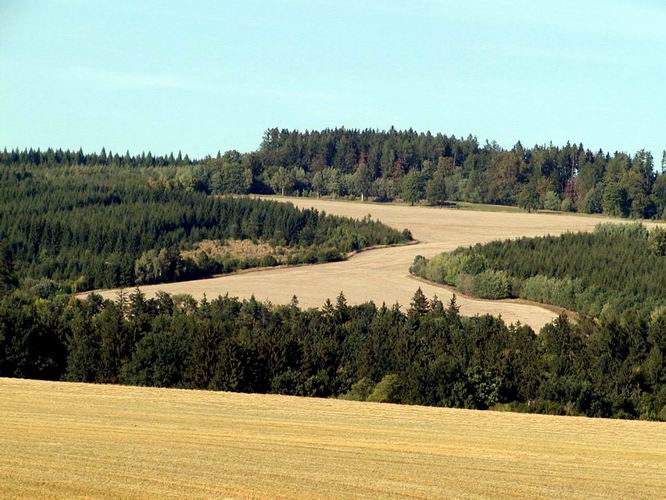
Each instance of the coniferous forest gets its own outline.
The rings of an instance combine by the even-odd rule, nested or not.
[[[520,298],[559,306],[594,317],[617,314],[622,311],[638,311],[648,315],[659,309],[666,309],[666,230],[659,226],[649,231],[641,224],[618,224],[606,223],[598,225],[593,233],[567,233],[563,235],[500,241],[460,248],[452,252],[441,254],[429,260],[417,255],[411,269],[412,273],[432,281],[457,287],[462,292],[476,297],[492,299]]]
[[[221,153],[193,161],[186,155],[153,156],[150,152],[134,156],[103,151],[94,154],[72,151],[51,150],[5,151],[0,154],[0,166],[68,165],[143,167],[166,166],[176,168],[189,165],[195,167],[175,177],[166,175],[162,180],[164,186],[179,184],[192,189],[217,194],[276,193],[293,195],[372,198],[378,201],[402,200],[409,203],[424,201],[434,204],[459,201],[521,206],[529,210],[543,209],[607,214],[612,216],[642,218],[664,218],[666,207],[666,176],[656,173],[666,168],[666,152],[657,160],[645,149],[634,153],[593,151],[580,144],[524,146],[519,142],[508,150],[493,142],[482,144],[472,135],[466,138],[405,130],[349,130],[343,128],[304,132],[273,128],[266,131],[257,151],[242,154],[236,151]]]
[[[295,249],[288,259],[290,264],[323,262],[342,259],[346,254],[369,246],[404,242],[412,237],[367,218],[361,221],[322,214],[314,210],[299,210],[289,204],[259,200],[210,196],[191,186],[184,186],[179,179],[190,174],[192,167],[175,168],[110,165],[48,164],[3,167],[0,173],[0,238],[12,253],[16,275],[30,281],[48,295],[50,289],[83,290],[197,278],[248,267],[277,265],[276,259],[248,259],[217,261],[212,259],[183,258],[180,250],[202,240],[246,239],[267,241]]]

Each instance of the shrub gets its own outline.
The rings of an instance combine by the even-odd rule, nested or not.
[[[337,249],[333,248],[323,248],[317,252],[316,261],[320,263],[327,262],[334,262],[344,260],[344,256]]]
[[[261,257],[259,265],[262,267],[272,267],[278,265],[279,263],[275,257],[271,255],[266,255],[266,256]]]
[[[398,398],[398,394],[400,383],[400,377],[396,374],[387,374],[382,379],[374,388],[367,398],[367,401],[372,402],[383,402],[394,403],[399,402]]]
[[[303,374],[290,369],[274,376],[271,381],[271,392],[277,394],[284,394],[286,395],[298,393],[298,388],[303,384]]]
[[[474,276],[473,275],[472,295],[482,298],[489,299],[499,299],[511,297],[511,277],[504,271],[486,270]]]
[[[425,273],[425,269],[428,263],[427,259],[421,255],[417,255],[414,260],[410,268],[410,273],[420,277],[423,277]]]
[[[559,211],[561,207],[561,202],[559,196],[553,191],[549,191],[544,194],[543,200],[543,206],[545,210]]]
[[[461,253],[444,253],[431,258],[423,268],[423,273],[421,276],[427,279],[438,283],[442,283],[455,286],[458,286],[459,277],[469,257]]]
[[[474,295],[474,276],[465,273],[461,273],[458,278],[457,288],[463,293],[469,295]]]
[[[562,279],[552,278],[541,275],[537,275],[523,281],[519,296],[525,299],[543,303],[558,305],[562,307],[573,309],[577,308],[576,299],[579,292],[582,292],[583,287],[579,280]]]
[[[376,386],[374,382],[368,378],[364,377],[352,385],[351,389],[347,392],[339,396],[339,399],[347,400],[362,401],[366,401],[373,392]]]
[[[566,197],[562,200],[562,202],[560,208],[560,210],[564,212],[568,212],[573,211],[574,207],[572,202],[570,198]]]

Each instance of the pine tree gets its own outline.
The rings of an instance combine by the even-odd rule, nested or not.
[[[420,287],[415,292],[410,305],[410,313],[418,315],[423,315],[427,313],[430,309],[430,305],[427,298],[423,292]]]
[[[13,269],[12,258],[8,247],[6,243],[0,241],[0,294],[7,292],[14,288],[19,284],[14,274]]]
[[[349,312],[350,312],[348,304],[347,306],[347,301],[342,291],[341,291],[336,300],[336,304],[335,309],[336,318],[341,324],[347,321],[349,317]]]
[[[89,321],[84,317],[83,313],[77,311],[71,322],[71,336],[69,342],[68,349],[69,353],[67,363],[66,380],[70,381],[85,382],[95,382],[100,361],[99,352],[99,340],[96,335],[96,331],[92,327]]]

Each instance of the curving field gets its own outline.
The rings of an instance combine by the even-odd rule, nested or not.
[[[359,218],[369,214],[383,222],[399,229],[409,228],[420,244],[378,249],[360,253],[346,261],[311,266],[271,269],[185,282],[145,286],[140,288],[150,297],[160,290],[171,293],[187,293],[199,299],[206,295],[209,299],[228,292],[231,296],[248,297],[253,295],[261,300],[269,300],[274,303],[288,303],[295,293],[303,307],[319,307],[329,298],[334,299],[342,290],[350,303],[360,303],[370,300],[380,303],[408,305],[419,285],[428,296],[438,295],[444,302],[450,299],[452,292],[436,285],[420,283],[409,276],[408,270],[416,254],[428,257],[466,245],[500,239],[590,230],[606,218],[557,214],[531,214],[520,212],[493,212],[324,200],[305,198],[276,198],[294,203],[298,207],[313,207],[333,214]],[[512,301],[492,301],[458,297],[462,313],[467,315],[486,314],[501,315],[506,321],[530,324],[536,331],[556,316],[556,312],[540,306]],[[104,297],[115,298],[117,289],[100,292]]]
[[[658,498],[666,491],[666,425],[659,423],[445,409],[295,397],[0,379],[0,497],[46,498],[99,497],[111,498],[224,497],[283,498],[403,497]]]

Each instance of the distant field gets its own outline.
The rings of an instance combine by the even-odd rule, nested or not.
[[[43,497],[212,497],[407,497],[418,498],[462,496],[592,498],[661,498],[666,490],[666,425],[658,423],[457,410],[289,397],[0,379],[0,496]]]
[[[601,221],[608,221],[608,218],[547,213],[529,214],[523,211],[515,212],[485,211],[369,203],[359,203],[308,198],[277,198],[277,200],[289,201],[300,207],[314,207],[328,213],[359,218],[368,214],[397,229],[409,228],[421,244],[374,250],[357,255],[346,261],[312,266],[275,269],[192,281],[140,287],[144,292],[152,296],[160,289],[170,293],[188,293],[199,299],[206,295],[209,299],[228,292],[231,296],[248,297],[254,294],[258,299],[287,304],[295,293],[301,305],[307,307],[320,307],[327,298],[334,299],[342,290],[350,303],[360,303],[370,300],[380,303],[408,305],[418,286],[430,297],[436,294],[445,302],[453,295],[451,291],[438,286],[421,283],[409,277],[409,267],[417,254],[427,257],[465,245],[521,236],[556,235],[569,230],[578,231],[590,230]],[[512,301],[489,301],[459,297],[462,313],[467,315],[486,314],[501,315],[508,322],[520,321],[538,330],[555,317],[556,313],[544,307]],[[117,295],[116,289],[101,294],[112,299]]]

